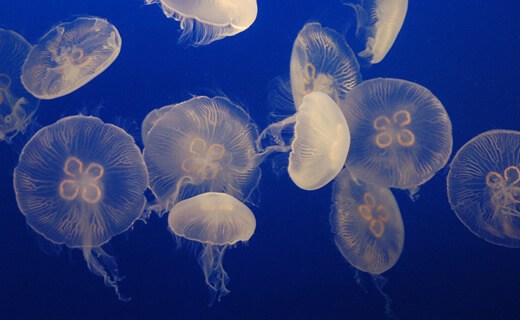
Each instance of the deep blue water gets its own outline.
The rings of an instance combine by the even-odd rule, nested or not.
[[[335,248],[328,222],[330,207],[331,185],[313,192],[299,190],[285,173],[274,175],[268,162],[262,166],[263,174],[259,187],[260,205],[252,208],[257,220],[256,232],[248,244],[229,250],[223,262],[231,280],[228,287],[232,292],[212,307],[207,307],[208,294],[195,254],[187,248],[178,249],[166,226],[166,219],[153,218],[146,224],[138,221],[128,233],[114,237],[107,248],[116,258],[121,272],[127,277],[120,283],[121,291],[133,299],[126,303],[118,301],[112,289],[105,287],[101,279],[88,271],[80,251],[65,248],[56,257],[45,253],[53,250],[28,227],[17,206],[12,185],[13,172],[22,146],[2,143],[0,149],[0,319],[385,319],[383,297],[367,282],[367,294],[355,283],[354,270]],[[145,6],[141,0],[56,0],[50,1],[0,0],[0,27],[18,32],[33,44],[54,25],[81,15],[91,15],[106,18],[117,27],[124,42],[118,58],[105,72],[77,91],[58,99],[41,102],[33,130],[53,123],[61,117],[80,113],[95,114],[106,122],[119,124],[139,141],[140,123],[151,109],[189,99],[193,94],[210,96],[223,93],[246,108],[261,129],[268,124],[268,95],[273,78],[287,75],[293,41],[304,23],[314,21],[346,33],[347,42],[358,52],[362,47],[353,35],[354,12],[336,0],[260,0],[257,20],[247,31],[204,47],[186,48],[177,44],[179,23],[165,17],[157,5]],[[362,69],[363,78],[388,77],[409,80],[428,87],[443,103],[453,123],[454,153],[467,141],[483,131],[500,128],[518,130],[520,126],[520,28],[518,24],[519,2],[511,0],[466,0],[456,1],[411,0],[404,25],[391,51],[380,64]],[[402,213],[406,236],[402,255],[396,265],[383,275],[389,280],[384,290],[393,299],[392,310],[401,319],[461,320],[466,319],[520,319],[520,258],[518,250],[495,246],[475,236],[466,229],[450,209],[446,194],[446,168],[421,187],[418,200],[412,202],[405,192],[394,191]]]

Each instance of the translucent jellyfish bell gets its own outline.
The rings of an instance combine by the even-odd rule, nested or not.
[[[344,169],[336,179],[334,185],[332,210],[330,216],[330,221],[336,244],[345,259],[356,268],[362,271],[377,275],[382,273],[394,266],[401,254],[404,242],[404,228],[399,208],[390,190],[361,182],[352,177],[348,169]]]
[[[319,23],[307,23],[298,34],[293,46],[290,67],[291,86],[294,103],[297,109],[302,104],[303,96],[314,91],[322,92],[327,94],[337,103],[344,98],[347,92],[362,81],[359,65],[354,54],[342,36],[332,29],[322,27]]]
[[[120,280],[115,259],[106,253],[101,246],[109,241],[112,237],[125,231],[140,217],[146,202],[144,194],[148,184],[148,177],[143,158],[132,137],[116,126],[104,123],[96,117],[74,116],[61,119],[57,122],[38,131],[25,146],[20,156],[19,163],[14,173],[14,186],[18,205],[28,224],[38,233],[55,244],[64,244],[71,248],[81,248],[89,269],[94,273],[104,278],[105,284],[113,287],[120,298],[117,281]]]
[[[224,193],[218,193],[208,192],[177,203],[169,213],[168,222],[171,231],[178,237],[203,244],[203,249],[199,257],[199,263],[204,273],[206,282],[210,292],[210,306],[218,295],[219,302],[221,297],[230,292],[226,287],[229,277],[223,268],[222,261],[226,249],[241,241],[246,242],[250,239],[256,229],[256,219],[249,208],[233,197]]]
[[[242,201],[247,201],[258,184],[261,173],[256,157],[255,142],[258,136],[257,128],[247,113],[241,108],[222,97],[211,98],[205,97],[196,97],[190,100],[174,106],[155,122],[145,138],[144,158],[150,174],[150,188],[158,199],[162,210],[168,210],[178,201],[205,192],[222,192],[227,193]],[[144,127],[148,123],[145,119]]]
[[[427,89],[417,84],[402,80],[381,78],[366,81],[354,88],[340,104],[349,125],[352,138],[351,149],[346,164],[352,174],[363,181],[385,187],[392,187],[416,191],[416,188],[427,181],[446,164],[452,149],[452,129],[450,120],[441,102]]]
[[[104,19],[89,17],[82,17],[70,22],[60,24],[43,36],[38,44],[33,47],[23,66],[22,82],[27,90],[40,99],[52,99],[66,95],[78,89],[100,74],[114,62],[121,50],[121,38],[117,29]]]
[[[259,141],[268,135],[281,144],[267,147],[260,157],[265,156],[274,151],[286,152],[290,150],[288,172],[294,183],[303,190],[316,190],[330,182],[340,171],[344,165],[350,147],[350,136],[349,127],[339,107],[327,94],[316,91],[304,96],[303,101],[296,114],[277,123],[272,124],[261,133]],[[283,145],[282,129],[294,123],[294,136],[290,146]]]
[[[356,12],[358,28],[357,31],[357,36],[366,42],[366,49],[358,54],[361,58],[366,58],[370,63],[375,64],[381,62],[394,43],[403,24],[406,16],[408,5],[408,0],[357,0],[353,2],[352,0],[344,0],[344,3],[353,7]]]
[[[451,207],[461,221],[471,232],[489,242],[498,245],[515,248],[520,247],[520,132],[508,130],[493,130],[481,134],[469,141],[458,151],[450,165],[450,170],[447,178],[448,196]]]
[[[33,97],[23,86],[20,79],[22,71],[22,66],[32,46],[21,36],[13,31],[0,29],[0,141],[10,141],[19,133],[24,133],[26,128],[39,105],[39,100]]]
[[[256,0],[192,0],[188,1],[184,0],[146,0],[146,4],[158,3],[167,17],[180,21],[180,26],[182,33],[179,40],[189,40],[190,44],[194,46],[205,45],[222,38],[235,35],[245,30],[251,26],[255,20],[257,15],[257,5]]]
[[[146,144],[147,137],[149,132],[160,118],[170,110],[178,104],[171,104],[173,105],[168,105],[161,108],[152,110],[151,112],[147,114],[147,115],[143,121],[141,128],[141,137],[144,144]]]

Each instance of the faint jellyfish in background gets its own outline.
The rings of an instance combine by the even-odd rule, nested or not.
[[[349,125],[352,137],[351,148],[346,164],[353,175],[366,182],[385,187],[409,189],[412,194],[417,191],[419,186],[427,181],[446,164],[452,150],[452,129],[450,120],[441,102],[427,89],[417,84],[403,80],[378,78],[366,81],[354,88],[340,104]]]
[[[257,128],[247,113],[241,108],[222,97],[195,97],[188,101],[172,106],[168,106],[162,111],[152,111],[153,115],[147,118],[143,124],[143,128],[151,123],[149,118],[154,118],[155,123],[144,137],[144,157],[150,176],[150,188],[159,201],[159,208],[153,206],[151,210],[161,213],[170,209],[178,201],[206,192],[225,192],[242,201],[250,201],[252,194],[259,182],[261,174],[256,154],[255,142],[258,136]],[[161,113],[166,110],[163,116],[156,119],[156,112]]]
[[[340,171],[343,167],[349,150],[350,140],[349,127],[339,107],[327,94],[316,91],[303,96],[303,102],[296,114],[281,121],[270,125],[261,133],[257,144],[259,149],[263,149],[263,152],[259,154],[259,158],[263,158],[273,152],[290,152],[288,171],[290,177],[297,186],[305,190],[316,190],[330,182]],[[294,125],[294,133],[290,145],[285,144],[283,136],[284,128]],[[276,143],[265,148],[261,148],[262,140],[267,137],[271,138]]]
[[[20,78],[22,71],[22,66],[32,46],[21,36],[13,31],[0,29],[0,141],[5,141],[9,142],[19,133],[24,133],[32,117],[36,111],[39,105],[39,100],[33,97],[30,93],[26,91],[21,82]]]
[[[104,19],[89,17],[83,17],[70,22],[60,24],[43,36],[37,45],[33,47],[23,66],[22,81],[27,90],[40,99],[54,99],[70,93],[78,89],[100,74],[114,62],[121,49],[121,38],[117,29]]]
[[[250,209],[244,204],[228,194],[211,192],[201,194],[189,199],[177,203],[169,213],[168,221],[169,227],[176,237],[180,237],[192,241],[200,243],[203,247],[199,257],[199,263],[204,273],[206,283],[210,292],[210,300],[209,305],[213,304],[216,297],[220,301],[221,297],[227,295],[230,291],[226,288],[229,278],[223,267],[223,257],[227,247],[236,245],[240,241],[247,242],[254,233],[256,226],[256,220]]]
[[[148,176],[143,158],[132,137],[116,126],[103,123],[98,117],[72,116],[63,119],[38,131],[25,146],[20,156],[19,163],[14,173],[14,186],[18,205],[28,224],[38,233],[53,243],[66,245],[71,248],[80,248],[90,270],[95,274],[103,277],[106,285],[113,287],[121,300],[126,299],[120,295],[117,283],[120,279],[115,259],[104,251],[101,246],[109,241],[112,237],[129,229],[142,213],[146,202],[144,194],[148,183]]]
[[[359,56],[366,59],[372,64],[380,63],[386,55],[394,43],[405,19],[408,7],[408,0],[358,0],[354,1],[348,0],[343,0],[345,4],[354,8],[356,12],[357,22],[357,36],[366,43],[366,47],[364,51],[360,52]]]
[[[447,179],[448,197],[452,209],[463,224],[476,235],[493,244],[515,248],[520,247],[520,132],[508,130],[493,130],[481,134],[466,143],[457,153],[453,159]]]
[[[229,36],[233,36],[249,28],[255,20],[257,15],[257,5],[256,0],[196,0],[192,1],[180,0],[145,0],[146,4],[158,3],[167,17],[180,21],[180,27],[182,31],[179,41],[186,41],[193,46],[207,45],[214,41],[222,39]]]
[[[322,92],[327,94],[337,103],[342,99],[344,99],[347,92],[357,85],[362,82],[360,68],[355,55],[342,36],[332,29],[324,28],[318,23],[307,23],[298,34],[293,46],[290,67],[290,74],[292,94],[296,109],[302,104],[303,96],[314,91]]]

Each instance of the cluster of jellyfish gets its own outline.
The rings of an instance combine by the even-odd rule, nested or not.
[[[287,175],[300,188],[311,192],[333,182],[330,226],[338,250],[353,267],[376,277],[397,264],[404,244],[404,228],[399,208],[390,188],[404,189],[413,194],[447,164],[452,150],[452,131],[450,119],[441,102],[426,88],[406,80],[378,78],[363,81],[358,60],[342,35],[317,23],[307,23],[294,40],[290,64],[290,81],[286,95],[291,114],[272,123],[261,132],[246,111],[225,97],[197,97],[150,111],[142,123],[141,136],[144,146],[142,153],[132,137],[122,129],[94,117],[80,115],[67,117],[39,130],[24,147],[14,174],[14,185],[18,206],[31,228],[53,243],[81,249],[89,269],[103,278],[106,285],[114,288],[119,299],[127,300],[118,290],[119,273],[115,259],[102,249],[111,238],[126,231],[139,219],[145,219],[151,214],[168,215],[168,228],[179,241],[200,243],[199,263],[210,292],[210,304],[227,294],[229,277],[222,266],[226,249],[251,239],[256,227],[255,215],[247,206],[261,178],[260,165],[273,153],[288,153]],[[41,99],[54,99],[73,92],[92,80],[114,62],[121,49],[121,38],[116,28],[105,19],[83,16],[71,22],[62,23],[47,32],[34,47],[13,31],[0,30],[0,139],[7,141],[24,132]],[[472,232],[492,243],[509,247],[520,247],[520,132],[496,130],[478,136],[461,148],[453,159],[448,176],[448,195],[453,211]],[[166,15],[180,21],[181,37],[195,46],[204,45],[245,30],[255,21],[257,10],[256,1],[209,1],[147,0],[147,4],[157,1]],[[406,17],[407,0],[367,0],[348,4],[356,10],[359,38],[367,45],[357,56],[371,64],[379,63],[389,51]],[[147,203],[144,192],[151,190],[156,199]]]

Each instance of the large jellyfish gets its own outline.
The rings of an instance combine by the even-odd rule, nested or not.
[[[10,141],[19,133],[24,133],[32,117],[36,111],[39,105],[39,100],[33,97],[30,93],[26,91],[21,82],[20,78],[22,71],[22,66],[32,46],[21,36],[15,32],[8,30],[0,29],[0,141]]]
[[[314,91],[319,91],[328,94],[336,103],[345,98],[346,93],[362,81],[359,65],[355,56],[343,37],[335,31],[328,28],[324,28],[318,23],[307,23],[298,34],[293,46],[290,67],[290,73],[292,94],[295,106],[298,107],[302,104],[303,96]]]
[[[347,166],[353,175],[366,182],[381,186],[408,189],[413,192],[446,164],[452,149],[452,129],[450,120],[441,102],[427,89],[417,84],[403,80],[378,78],[366,81],[354,88],[340,104],[349,125],[352,137],[351,150],[347,159]]]
[[[376,64],[383,60],[395,41],[405,19],[408,6],[408,0],[354,0],[344,0],[345,4],[352,6],[356,12],[358,28],[357,31],[357,36],[361,39],[366,42],[366,49],[358,54],[360,57],[365,58],[372,64]]]
[[[18,165],[14,173],[14,185],[17,202],[21,212],[25,215],[27,222],[36,232],[55,244],[64,244],[71,248],[81,248],[90,271],[104,278],[105,284],[114,288],[120,299],[124,299],[119,293],[117,281],[120,280],[115,259],[102,249],[102,245],[108,242],[112,237],[125,231],[140,217],[146,202],[144,194],[148,183],[148,176],[143,158],[132,137],[116,126],[103,123],[99,118],[82,116],[71,116],[63,119],[38,131],[25,146],[20,156]]]
[[[349,127],[338,105],[327,94],[317,91],[304,95],[302,104],[298,109],[297,113],[279,122],[269,125],[261,134],[258,141],[259,149],[261,144],[261,140],[269,136],[277,143],[267,147],[258,157],[264,157],[273,152],[286,152],[290,151],[288,171],[290,177],[297,186],[305,190],[316,190],[330,182],[340,171],[343,167],[349,150],[350,140],[350,134]],[[290,145],[284,144],[283,132],[289,125],[294,125],[294,134]]]
[[[180,21],[180,27],[182,31],[179,41],[188,40],[190,44],[194,46],[207,45],[214,41],[238,34],[251,26],[255,20],[257,15],[257,5],[256,0],[192,0],[188,1],[184,0],[146,0],[146,4],[158,3],[167,17]]]
[[[479,135],[468,142],[458,151],[450,165],[450,170],[447,178],[448,196],[451,207],[463,224],[476,235],[491,243],[507,247],[520,247],[520,132],[508,130],[492,130]]]
[[[256,229],[256,220],[250,209],[244,204],[228,194],[208,192],[177,203],[169,213],[168,222],[170,229],[176,236],[200,243],[204,246],[199,257],[199,263],[204,273],[206,283],[210,292],[210,306],[218,296],[219,302],[221,297],[227,295],[230,291],[226,288],[229,278],[223,267],[222,261],[226,249],[241,241],[246,242],[250,239]]]
[[[162,109],[152,111],[153,122],[145,120],[143,127],[154,123],[143,139],[145,143],[144,158],[150,174],[150,188],[159,200],[160,211],[169,210],[177,201],[205,192],[222,192],[227,193],[242,201],[247,201],[258,184],[261,174],[256,154],[255,142],[258,136],[257,128],[247,113],[241,108],[222,97],[211,98],[205,97],[195,97],[188,101]]]
[[[40,99],[52,99],[66,95],[80,88],[101,73],[112,64],[119,54],[121,47],[121,38],[117,29],[104,19],[89,17],[82,17],[70,22],[59,24],[42,37],[38,44],[33,47],[23,66],[22,82],[27,90]]]

